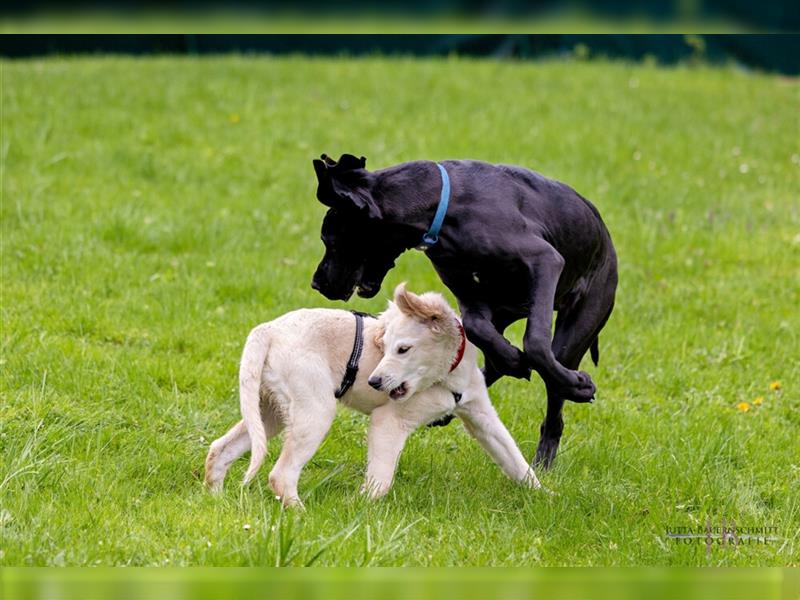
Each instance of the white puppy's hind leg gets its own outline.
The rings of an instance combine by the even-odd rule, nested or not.
[[[262,452],[266,455],[266,444],[283,430],[284,426],[283,422],[279,414],[277,414],[278,410],[270,400],[265,401],[261,400],[260,415],[264,433]],[[245,486],[251,482],[256,473],[252,471],[252,459],[251,464],[246,473],[242,485]],[[250,449],[252,454],[252,440],[250,440]],[[247,422],[243,419],[243,422],[247,428]]]
[[[250,449],[250,439],[244,421],[240,421],[223,436],[212,442],[205,463],[205,484],[212,493],[217,493],[222,490],[224,478],[231,464]]]
[[[457,408],[455,412],[463,422],[467,430],[478,442],[501,468],[508,477],[532,488],[540,488],[541,485],[533,470],[525,459],[508,431],[499,418],[494,408],[488,398],[488,394],[479,394],[478,397]]]
[[[205,462],[205,484],[213,494],[222,491],[224,478],[232,463],[251,449],[251,443],[244,419],[232,427],[224,436],[212,442]],[[263,424],[267,441],[282,431],[283,425],[272,409],[262,410]]]
[[[387,404],[375,409],[371,414],[368,432],[368,454],[366,476],[361,491],[368,494],[371,499],[376,499],[385,495],[391,488],[400,454],[413,427],[409,428],[399,417],[392,404]]]
[[[297,487],[301,471],[318,449],[328,432],[335,416],[336,406],[335,401],[332,397],[329,403],[316,402],[306,410],[298,411],[292,415],[291,422],[287,423],[284,444],[280,455],[269,476],[270,486],[286,506],[304,507],[298,495]]]

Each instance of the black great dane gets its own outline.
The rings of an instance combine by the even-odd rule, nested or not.
[[[329,208],[321,228],[326,252],[313,277],[312,287],[333,300],[348,300],[354,290],[364,298],[376,296],[384,278],[402,252],[421,245],[442,280],[458,300],[467,337],[484,352],[486,385],[505,375],[529,380],[532,369],[546,382],[547,409],[534,462],[548,469],[554,460],[563,430],[562,409],[565,400],[591,403],[596,389],[589,375],[577,369],[587,350],[598,364],[598,335],[612,312],[618,278],[616,255],[609,233],[595,207],[567,185],[519,167],[470,160],[414,161],[371,172],[366,169],[366,158],[345,154],[337,161],[324,155],[313,163],[318,181],[317,199]],[[527,318],[522,351],[511,344],[502,334],[510,323]],[[443,204],[445,212],[437,234],[432,225]],[[554,335],[551,330],[554,310],[557,314]]]

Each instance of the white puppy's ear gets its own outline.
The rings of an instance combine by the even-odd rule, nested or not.
[[[402,282],[395,287],[393,299],[394,299],[394,304],[396,304],[404,314],[408,314],[409,309],[408,298],[409,293],[406,287],[406,282]],[[392,303],[390,300],[390,306]]]
[[[384,343],[385,327],[381,321],[376,330],[373,340],[376,345],[382,354],[385,348]]]
[[[406,289],[406,282],[402,282],[395,288],[394,297],[394,301],[399,310],[406,316],[421,320],[426,320],[427,316],[425,308],[422,304],[420,297]]]
[[[434,333],[441,333],[444,329],[444,322],[447,316],[446,306],[443,305],[429,294],[424,297],[419,296],[407,290],[405,281],[396,287],[395,292],[394,301],[399,310],[405,315],[418,320],[429,326]]]
[[[433,315],[428,320],[428,324],[432,332],[436,334],[439,334],[443,332],[442,320],[439,316]]]

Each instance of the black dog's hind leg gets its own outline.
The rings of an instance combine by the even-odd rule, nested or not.
[[[588,402],[594,397],[595,387],[589,375],[566,366],[556,359],[552,349],[551,334],[555,293],[564,263],[563,257],[548,244],[542,241],[530,263],[531,275],[531,305],[524,338],[524,350],[529,363],[541,376],[549,390],[564,398],[579,402]]]
[[[617,278],[615,265],[612,264],[599,275],[594,278],[594,283],[580,302],[568,310],[559,313],[556,323],[552,347],[556,359],[568,369],[577,369],[583,357],[593,344],[611,313],[613,307]],[[547,385],[547,410],[545,418],[540,428],[541,435],[534,461],[535,465],[548,469],[555,459],[563,429],[562,409],[565,400],[557,388]]]

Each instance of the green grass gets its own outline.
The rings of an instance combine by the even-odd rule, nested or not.
[[[303,565],[800,565],[800,401],[800,203],[798,80],[702,66],[668,69],[603,61],[526,63],[452,60],[312,60],[301,58],[96,58],[2,62],[2,397],[0,401],[0,565]],[[365,154],[372,169],[409,159],[470,157],[525,165],[570,184],[597,204],[614,238],[621,262],[617,308],[602,335],[600,367],[584,363],[600,389],[595,405],[567,405],[565,436],[555,469],[539,475],[554,497],[522,489],[507,481],[458,424],[417,432],[401,458],[397,480],[388,498],[372,505],[357,495],[365,462],[365,417],[344,410],[300,481],[306,513],[281,512],[266,484],[267,468],[253,487],[238,488],[246,460],[233,466],[224,496],[212,499],[200,485],[207,445],[238,419],[237,368],[242,343],[251,326],[301,306],[333,306],[308,286],[323,247],[317,236],[324,208],[316,202],[312,158],[323,152]],[[543,387],[536,376],[533,384],[504,379],[491,389],[495,404],[526,455],[532,458],[545,405]],[[711,550],[665,539],[666,528],[704,525],[706,521],[777,527],[780,542]],[[444,289],[424,255],[407,252],[390,273],[378,298],[352,301],[347,307],[379,312],[395,284],[408,279],[413,290]],[[764,395],[763,404],[741,413],[735,406]]]

